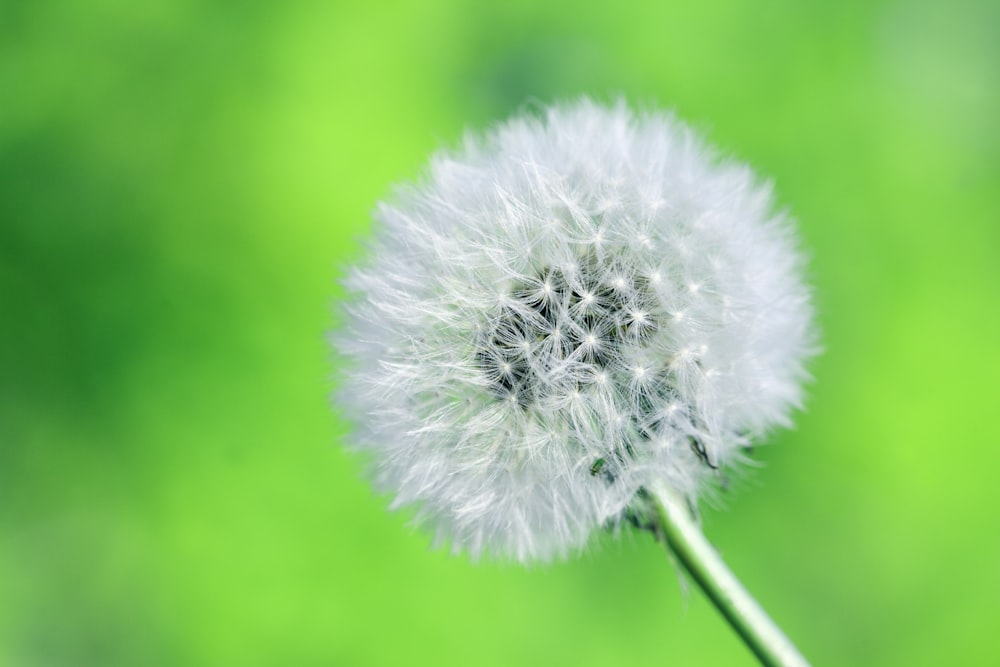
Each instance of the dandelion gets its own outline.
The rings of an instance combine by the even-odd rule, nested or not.
[[[348,363],[341,382],[341,402],[356,425],[352,444],[370,455],[378,487],[394,495],[394,506],[415,506],[417,520],[454,549],[528,562],[549,560],[582,548],[595,529],[627,521],[651,527],[676,550],[684,548],[670,530],[724,472],[745,461],[745,449],[775,426],[788,425],[789,413],[800,404],[805,361],[813,351],[812,313],[791,221],[773,208],[770,190],[744,165],[719,159],[696,134],[666,113],[632,114],[623,103],[608,107],[585,100],[510,120],[483,137],[469,137],[460,150],[434,155],[426,177],[378,208],[369,258],[348,275],[347,323],[336,344]]]

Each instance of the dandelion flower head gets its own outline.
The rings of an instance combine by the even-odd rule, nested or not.
[[[791,221],[773,207],[771,192],[745,165],[718,158],[699,136],[668,113],[632,113],[624,103],[608,106],[584,100],[513,118],[483,136],[469,136],[460,149],[433,155],[426,176],[378,207],[368,259],[349,273],[346,323],[335,344],[347,363],[341,379],[340,400],[355,425],[352,444],[369,455],[378,487],[393,494],[395,506],[415,505],[417,520],[457,550],[525,561],[551,559],[583,546],[595,528],[617,523],[649,484],[665,484],[695,502],[719,471],[740,463],[745,447],[788,418],[800,401],[805,361],[812,352],[811,309]]]

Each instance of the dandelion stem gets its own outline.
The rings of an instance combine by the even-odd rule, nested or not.
[[[701,531],[685,499],[666,487],[653,489],[652,500],[657,520],[656,531],[658,538],[664,542],[765,667],[808,667],[808,662],[729,569]]]

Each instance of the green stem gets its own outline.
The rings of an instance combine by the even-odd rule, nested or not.
[[[704,536],[685,499],[666,487],[652,489],[651,499],[655,508],[658,534],[735,630],[764,665],[771,667],[808,667],[808,662],[727,567],[719,555]]]

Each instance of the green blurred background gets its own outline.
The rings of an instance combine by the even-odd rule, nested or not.
[[[815,363],[808,410],[758,454],[764,464],[719,510],[706,510],[706,531],[741,577],[816,665],[1000,665],[1000,485],[997,481],[1000,431],[1000,2],[631,2],[386,3],[0,0],[0,665],[753,665],[754,660],[696,590],[685,596],[661,549],[642,533],[601,540],[578,559],[545,567],[477,564],[428,549],[429,540],[370,491],[357,462],[338,445],[344,429],[328,407],[333,362],[323,339],[332,325],[343,267],[357,257],[373,205],[398,181],[415,177],[430,152],[530,104],[583,94],[672,107],[721,146],[775,180],[780,201],[800,218],[827,352]]]

